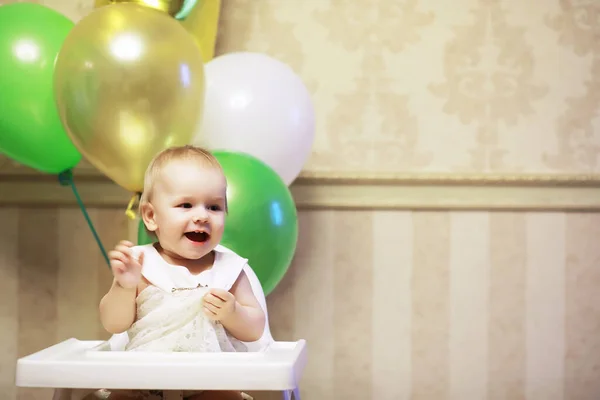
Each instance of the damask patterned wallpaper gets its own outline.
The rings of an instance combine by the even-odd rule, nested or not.
[[[558,173],[581,174],[600,173],[600,3],[596,0],[509,1],[505,0],[454,0],[450,2],[435,0],[224,0],[216,54],[243,50],[267,53],[289,64],[300,74],[313,94],[317,113],[317,135],[313,154],[306,166],[306,172],[331,173],[412,173],[416,172],[519,173]],[[41,0],[76,21],[93,9],[93,0]]]
[[[593,173],[600,172],[600,22],[600,2],[593,0],[506,1],[494,0],[452,0],[356,1],[352,0],[256,1],[233,0],[225,2],[218,51],[251,50],[269,53],[289,63],[302,75],[313,92],[318,112],[318,132],[314,154],[306,168],[311,171],[371,171],[400,172]]]

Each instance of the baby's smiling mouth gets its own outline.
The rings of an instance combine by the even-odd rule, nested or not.
[[[207,232],[199,231],[195,231],[197,232],[186,232],[185,235],[190,241],[197,243],[203,243],[209,240],[210,236]]]

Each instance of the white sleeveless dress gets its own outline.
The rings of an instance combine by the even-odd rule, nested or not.
[[[223,246],[215,247],[215,260],[212,268],[197,275],[192,275],[186,267],[168,264],[153,246],[153,244],[133,247],[136,257],[143,251],[144,259],[142,274],[151,284],[139,293],[136,299],[137,318],[127,332],[129,339],[124,351],[175,352],[243,352],[248,351],[247,345],[230,335],[220,323],[212,321],[205,316],[202,309],[202,298],[210,288],[220,288],[229,291],[242,271],[248,267],[246,260]],[[203,391],[122,390],[102,389],[89,394],[85,399],[103,399],[160,400],[183,399]],[[249,395],[243,394],[245,399],[252,399]]]
[[[125,348],[126,351],[213,352],[247,351],[246,345],[227,333],[220,323],[209,320],[203,313],[202,298],[210,288],[231,289],[248,261],[232,252],[225,252],[219,245],[215,250],[215,260],[212,268],[197,275],[192,275],[185,267],[168,264],[151,244],[134,249],[144,253],[144,265],[142,273],[151,284],[139,294],[136,300],[137,312],[136,322],[128,330],[129,341]]]

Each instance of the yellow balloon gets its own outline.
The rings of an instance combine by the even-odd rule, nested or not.
[[[166,147],[189,144],[200,122],[204,101],[204,64],[197,44],[178,21],[159,11],[135,4],[115,4],[96,9],[81,20],[69,33],[56,60],[54,83],[55,98],[62,123],[74,144],[90,163],[122,187],[133,192],[142,192],[145,169],[152,157]]]
[[[218,29],[219,17],[221,6],[221,0],[199,0],[187,16],[181,23],[186,29],[196,40],[201,50],[204,61],[207,62],[214,58]]]
[[[214,58],[221,4],[221,0],[197,0],[194,2],[190,2],[190,6],[185,7],[187,12],[188,7],[192,6],[190,11],[181,19],[181,23],[186,29],[196,40],[200,48],[201,53],[205,62],[207,62]],[[117,3],[134,3],[154,8],[162,11],[174,17],[183,10],[186,0],[95,0],[95,8]]]
[[[106,5],[124,3],[132,3],[147,6],[164,12],[170,14],[168,15],[175,16],[179,12],[183,5],[184,0],[95,0],[95,8],[101,7]]]

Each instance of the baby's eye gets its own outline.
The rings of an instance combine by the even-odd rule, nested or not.
[[[188,203],[183,203],[178,206],[178,207],[187,208],[192,208],[192,207],[191,203],[187,202]]]
[[[220,211],[221,209],[222,208],[218,205],[212,205],[208,208],[212,211]]]

